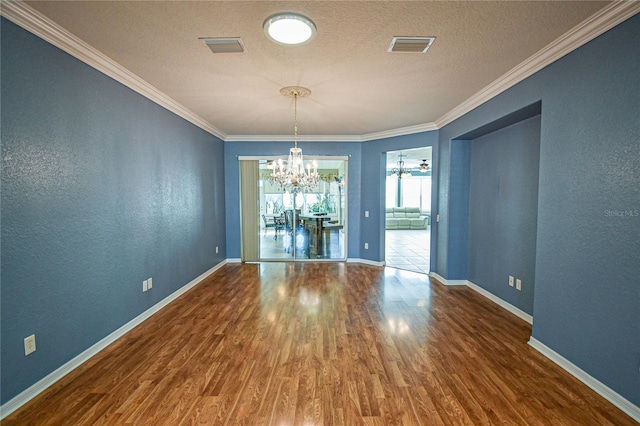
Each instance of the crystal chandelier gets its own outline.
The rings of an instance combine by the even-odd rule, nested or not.
[[[399,154],[399,161],[397,161],[397,167],[391,169],[391,176],[398,177],[401,179],[404,177],[408,177],[412,176],[410,170],[405,168],[404,164],[406,163],[402,160],[403,156],[403,153]]]
[[[319,176],[317,169],[317,161],[314,160],[306,165],[306,171],[303,159],[302,149],[297,146],[298,133],[297,124],[297,101],[298,97],[306,97],[310,95],[311,91],[305,87],[290,86],[280,90],[281,95],[294,98],[294,147],[290,149],[288,159],[286,164],[281,158],[270,164],[272,181],[284,189],[294,193],[300,190],[306,191],[313,188],[318,184]]]

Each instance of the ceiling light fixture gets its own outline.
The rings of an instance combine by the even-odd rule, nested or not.
[[[424,159],[423,159],[421,164],[420,165],[420,172],[425,173],[429,170],[429,165],[426,161],[428,160]]]
[[[397,161],[397,167],[391,169],[391,176],[398,177],[401,179],[404,177],[410,177],[412,176],[410,170],[405,168],[404,164],[406,163],[401,159],[405,156],[401,153],[398,157],[399,157],[399,161]]]
[[[272,181],[284,189],[292,193],[301,190],[305,191],[313,188],[318,184],[319,178],[316,159],[306,165],[306,172],[303,160],[302,149],[297,146],[298,133],[297,122],[297,99],[300,97],[308,97],[312,92],[307,88],[295,86],[281,88],[280,92],[284,97],[294,97],[294,147],[290,149],[288,160],[285,165],[284,160],[278,159],[267,166],[272,170],[271,177]]]
[[[284,13],[274,15],[266,19],[263,25],[266,36],[279,44],[294,45],[305,43],[314,37],[316,33],[316,26],[310,19],[302,15],[291,13]]]

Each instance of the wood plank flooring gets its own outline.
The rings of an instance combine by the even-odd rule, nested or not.
[[[211,425],[234,424],[259,425],[636,425],[633,420],[527,345],[531,326],[467,288],[449,287],[430,281],[426,275],[392,269],[345,263],[269,263],[227,265],[3,421],[2,425]]]

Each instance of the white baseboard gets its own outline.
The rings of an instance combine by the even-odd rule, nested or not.
[[[241,258],[228,258],[227,260],[226,258],[226,263],[242,263],[242,262]]]
[[[124,325],[90,347],[43,378],[1,406],[0,407],[0,421],[15,411],[58,381],[75,369],[146,320],[186,292],[200,283],[207,277],[226,264],[229,260],[224,260],[215,266],[202,274],[164,299],[148,309]]]
[[[467,286],[510,312],[522,319],[530,324],[533,324],[533,316],[525,312],[513,305],[496,296],[488,291],[472,282],[467,281]]]
[[[515,306],[507,302],[474,283],[467,280],[447,280],[434,272],[430,272],[429,275],[437,281],[447,286],[466,286],[492,301],[508,311],[522,319],[530,324],[533,324],[533,317]]]
[[[385,266],[385,262],[374,261],[366,259],[358,258],[349,258],[348,260],[347,258],[347,263],[359,263],[374,266]]]
[[[466,286],[468,282],[467,280],[449,280],[444,278],[438,274],[434,272],[429,272],[429,276],[436,279],[436,280],[444,285],[449,286]]]
[[[533,337],[531,337],[528,344],[582,382],[624,412],[630,416],[636,421],[640,423],[640,408],[587,373]]]

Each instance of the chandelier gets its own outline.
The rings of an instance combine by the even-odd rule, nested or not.
[[[401,159],[404,157],[402,153],[397,157],[399,157],[399,161],[397,161],[397,167],[391,169],[391,176],[398,177],[401,179],[404,177],[408,177],[412,176],[410,170],[405,168],[404,164],[406,163]]]
[[[282,188],[291,192],[297,192],[299,189],[305,191],[313,188],[318,184],[319,176],[317,169],[317,161],[314,160],[306,165],[306,172],[303,160],[302,149],[297,146],[298,133],[297,124],[297,101],[298,97],[306,97],[310,95],[311,91],[307,88],[295,86],[281,88],[280,93],[284,96],[294,98],[294,147],[290,149],[288,159],[286,163],[280,158],[268,166],[272,169],[271,180]]]

